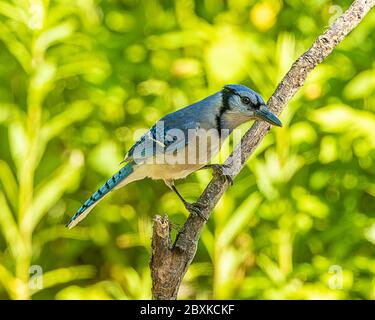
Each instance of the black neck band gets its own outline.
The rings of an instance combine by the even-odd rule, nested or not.
[[[221,127],[222,125],[221,120],[222,116],[226,111],[230,109],[229,102],[230,96],[236,93],[231,89],[227,87],[224,87],[221,92],[222,94],[222,104],[216,117],[216,129],[217,129],[220,136],[221,132]]]

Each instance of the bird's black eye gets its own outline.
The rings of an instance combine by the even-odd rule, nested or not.
[[[242,97],[241,99],[243,104],[249,104],[250,102],[250,98],[246,97]]]

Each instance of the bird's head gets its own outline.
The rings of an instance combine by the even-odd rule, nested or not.
[[[278,118],[269,110],[266,104],[260,95],[254,91],[247,87],[242,85],[227,85],[222,89],[223,105],[223,110],[229,117],[233,116],[233,117],[250,120],[254,119],[267,121],[270,124],[282,127],[282,124]]]

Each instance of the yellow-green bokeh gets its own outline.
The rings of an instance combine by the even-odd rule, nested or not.
[[[134,183],[108,197],[76,229],[68,230],[63,226],[82,202],[116,170],[126,151],[143,132],[162,116],[219,90],[225,83],[241,83],[252,87],[267,99],[293,62],[337,16],[349,6],[350,1],[238,0],[159,0],[0,0],[0,299],[150,299],[151,280],[148,268],[152,219],[154,215],[168,213],[176,228],[185,221],[187,213],[175,195],[160,182],[147,180]],[[192,299],[374,299],[375,295],[375,123],[375,12],[371,12],[361,24],[334,52],[324,63],[316,68],[282,115],[283,128],[272,129],[236,180],[220,201],[202,235],[197,254],[181,286],[180,297]],[[178,183],[181,193],[191,201],[198,196],[210,179],[210,172],[201,171]],[[36,265],[43,269],[42,287],[35,286],[35,269]],[[232,143],[228,141],[221,155],[222,160],[231,151]],[[249,124],[241,128],[244,133]]]

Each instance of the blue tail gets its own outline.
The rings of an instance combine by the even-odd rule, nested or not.
[[[66,225],[67,228],[72,228],[87,216],[88,214],[100,200],[122,182],[126,178],[134,171],[133,167],[131,163],[129,163],[121,169],[109,179],[83,204]]]

